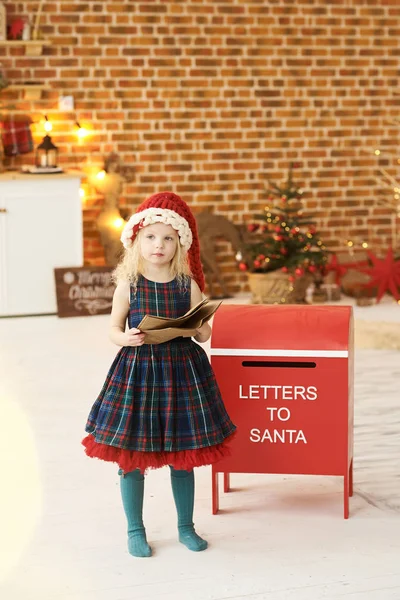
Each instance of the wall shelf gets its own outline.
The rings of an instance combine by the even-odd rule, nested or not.
[[[43,47],[47,46],[52,44],[47,40],[0,40],[0,46],[7,46],[11,47],[23,46],[25,47],[25,55],[33,57],[42,55]]]
[[[36,84],[24,83],[26,84],[11,84],[5,89],[10,90],[24,90],[24,99],[29,100],[36,100],[41,99],[42,93],[43,90],[50,89],[48,85],[40,83]]]

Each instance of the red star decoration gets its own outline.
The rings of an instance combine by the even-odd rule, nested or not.
[[[342,277],[346,274],[349,269],[357,269],[368,266],[368,261],[360,261],[346,262],[340,263],[338,259],[336,254],[332,254],[330,261],[326,266],[326,271],[328,272],[332,271],[335,272],[335,283],[340,285]]]
[[[393,250],[390,246],[384,259],[378,259],[372,252],[368,252],[369,258],[373,265],[369,268],[359,269],[363,272],[369,275],[372,279],[364,287],[378,287],[377,302],[379,302],[386,291],[390,291],[396,300],[400,302],[400,260],[395,261]]]
[[[326,272],[335,272],[335,284],[339,285],[343,276],[344,276],[348,269],[346,265],[339,263],[338,259],[336,254],[332,254],[329,262],[326,266]]]

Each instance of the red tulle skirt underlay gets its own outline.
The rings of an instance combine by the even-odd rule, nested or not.
[[[144,471],[147,469],[154,469],[169,465],[178,470],[191,470],[195,467],[203,466],[212,464],[230,455],[230,450],[228,445],[232,440],[236,432],[235,432],[222,443],[214,446],[190,450],[174,452],[146,452],[132,451],[111,446],[105,444],[97,443],[91,434],[87,435],[82,441],[86,454],[90,457],[97,458],[106,461],[116,463],[126,473],[137,469]]]

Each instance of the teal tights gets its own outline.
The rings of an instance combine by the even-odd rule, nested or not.
[[[138,470],[124,474],[120,471],[120,483],[122,500],[128,526],[128,549],[131,555],[138,557],[149,557],[152,553],[151,549],[147,542],[143,519],[144,475]],[[192,551],[201,551],[207,548],[207,541],[198,536],[194,529],[193,519],[194,501],[194,475],[193,471],[176,470],[171,466],[171,482],[174,500],[177,509],[179,541]]]
[[[144,483],[144,475],[138,470],[133,471],[125,474],[120,470],[120,484],[122,500],[128,526],[128,549],[130,554],[137,557],[149,557],[152,553],[151,549],[147,542],[145,529],[143,523],[142,515],[143,511]]]
[[[177,511],[178,523],[179,541],[186,546],[189,550],[196,551],[201,551],[206,549],[208,545],[207,541],[198,536],[194,529],[193,518],[195,484],[193,471],[176,470],[170,466],[171,472],[171,482],[174,499]]]

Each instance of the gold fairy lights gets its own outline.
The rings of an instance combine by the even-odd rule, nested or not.
[[[377,203],[391,210],[391,244],[393,248],[397,247],[398,234],[397,229],[397,221],[400,217],[400,182],[384,168],[378,166],[378,175],[375,176],[375,179],[383,193],[387,194],[387,197],[377,197]],[[387,156],[396,156],[396,163],[400,166],[400,158],[396,153],[388,151],[383,151],[379,148],[374,148],[373,153],[378,159]],[[389,122],[398,126],[400,125],[400,120],[399,120]]]

